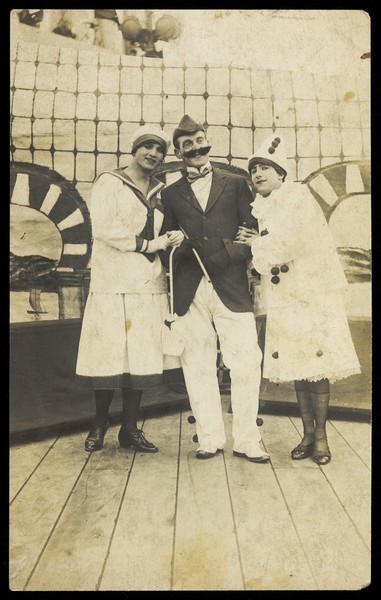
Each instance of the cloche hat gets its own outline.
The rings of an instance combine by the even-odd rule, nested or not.
[[[132,135],[131,140],[131,152],[133,152],[138,148],[148,141],[153,141],[161,145],[165,157],[170,146],[170,139],[168,135],[162,130],[151,125],[144,125],[136,130]]]

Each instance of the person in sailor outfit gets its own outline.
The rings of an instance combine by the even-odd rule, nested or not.
[[[161,328],[168,310],[166,274],[157,252],[180,243],[184,236],[179,230],[158,235],[164,218],[160,195],[164,185],[150,173],[163,161],[171,141],[164,131],[147,125],[138,129],[132,136],[131,163],[127,168],[104,172],[95,181],[92,188],[90,210],[93,238],[90,289],[84,313],[76,369],[79,384],[95,388],[95,417],[90,431],[85,441],[85,451],[101,450],[108,425],[109,408],[116,388],[122,388],[123,403],[122,424],[118,437],[121,448],[131,446],[142,452],[157,452],[157,447],[146,439],[142,430],[137,428],[137,418],[143,390],[161,385],[164,375],[174,375],[177,368],[181,374],[179,361],[174,357],[163,356],[161,349]]]
[[[217,334],[225,365],[230,369],[231,385],[231,401],[233,416],[233,454],[255,462],[269,462],[269,456],[260,446],[261,437],[256,422],[258,409],[262,354],[257,343],[255,321],[247,277],[247,264],[250,258],[250,248],[233,244],[238,226],[246,222],[248,226],[256,225],[250,207],[252,195],[246,181],[241,177],[211,166],[209,158],[210,147],[202,124],[185,115],[173,133],[173,140],[176,156],[183,161],[186,168],[180,179],[163,190],[164,219],[162,231],[182,229],[186,239],[174,250],[173,261],[174,310],[177,315],[176,328],[186,343],[180,358],[192,410],[194,414],[199,445],[195,457],[208,460],[222,450],[226,442],[217,372]],[[195,248],[209,276],[204,274],[193,252]]]
[[[303,439],[290,453],[293,461],[311,456],[318,465],[327,465],[331,459],[326,429],[330,392],[330,383],[360,372],[360,366],[352,341],[341,291],[348,285],[341,266],[335,244],[322,210],[305,184],[285,181],[288,169],[285,145],[282,135],[272,134],[248,160],[248,170],[257,193],[252,206],[252,213],[258,221],[259,233],[244,227],[239,227],[236,242],[251,246],[253,266],[261,276],[261,296],[267,311],[263,376],[274,382],[294,381],[295,390],[303,425]]]

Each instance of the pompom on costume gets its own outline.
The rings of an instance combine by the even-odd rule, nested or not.
[[[274,382],[283,382],[295,380],[319,381],[325,377],[332,382],[360,372],[360,366],[352,341],[342,296],[347,283],[336,249],[335,244],[322,210],[305,185],[286,181],[264,198],[257,194],[252,206],[252,213],[258,221],[260,235],[252,243],[253,266],[261,275],[261,296],[267,315],[263,376]],[[267,164],[287,174],[287,160],[283,139],[274,133],[248,160],[249,172],[257,164]]]

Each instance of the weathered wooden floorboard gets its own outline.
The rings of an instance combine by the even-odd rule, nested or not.
[[[11,503],[19,491],[33,473],[47,454],[53,447],[58,437],[52,439],[34,443],[30,443],[19,445],[15,445],[10,448],[10,479],[9,498]]]
[[[204,462],[196,458],[195,427],[187,422],[189,412],[151,417],[143,424],[147,437],[159,446],[159,453],[151,455],[120,449],[117,440],[118,427],[112,427],[106,435],[104,449],[90,456],[82,449],[86,432],[11,448],[10,588],[16,591],[169,590],[355,590],[367,585],[370,578],[370,424],[332,420],[326,425],[333,461],[324,467],[317,466],[311,459],[292,461],[289,452],[301,440],[302,426],[300,418],[262,414],[264,423],[260,430],[265,447],[271,457],[271,464],[257,465],[232,455],[231,425],[233,417],[226,412],[231,398],[222,396],[227,442],[224,453]]]
[[[235,521],[237,529],[240,552],[242,558],[246,590],[308,590],[317,589],[310,567],[277,480],[273,465],[283,461],[285,451],[284,444],[270,443],[269,430],[277,430],[278,440],[284,440],[289,433],[289,420],[268,415],[263,417],[264,423],[260,430],[267,449],[271,454],[272,463],[256,464],[232,455],[232,443],[230,436],[225,452],[225,459]],[[231,422],[231,416],[225,416],[226,425]],[[226,431],[231,427],[226,426]]]
[[[371,437],[372,433],[370,424],[365,422],[341,421],[332,420],[331,424],[334,429],[340,433],[354,453],[358,455],[367,467],[370,468],[371,462]]]
[[[136,453],[134,465],[121,507],[100,584],[100,590],[170,590],[173,552],[173,539],[175,518],[180,420],[181,413],[148,419],[144,425],[144,432],[147,438],[159,447],[159,452],[152,454]],[[131,455],[132,450],[125,450]]]
[[[119,449],[116,437],[119,427],[112,427],[107,433],[103,450],[91,453],[88,463],[72,493],[46,548],[28,585],[26,590],[83,591],[96,590],[99,578],[107,552],[114,524],[132,463],[132,455],[128,456]],[[83,455],[87,454],[83,449],[83,436],[77,436]]]
[[[340,427],[339,422],[327,422],[327,432],[332,458],[330,463],[322,467],[322,472],[326,477],[343,508],[356,529],[359,536],[364,542],[370,549],[371,525],[371,484],[370,469],[362,460],[358,454],[353,451],[351,447],[338,431],[336,427]],[[299,462],[313,462],[311,458]],[[364,425],[352,423],[353,431],[357,425]]]
[[[320,467],[313,463],[313,468],[301,468],[297,469],[283,468],[276,469],[277,477],[285,499],[293,518],[298,534],[311,566],[315,579],[318,583],[317,590],[356,590],[368,584],[370,579],[369,564],[369,550],[357,531],[325,474],[331,465]],[[347,477],[351,478],[351,473],[347,471]],[[299,462],[307,463],[308,459]]]
[[[222,453],[210,459],[204,460],[196,459],[195,454],[198,445],[191,440],[196,428],[187,422],[188,412],[184,412],[182,422],[182,429],[175,539],[175,551],[172,590],[244,590],[237,540],[225,470],[224,458]]]
[[[36,566],[68,498],[87,460],[87,456],[79,445],[78,435],[59,438],[13,502],[10,511],[10,589],[15,590],[23,590]]]

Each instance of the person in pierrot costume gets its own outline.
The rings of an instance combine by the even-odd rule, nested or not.
[[[291,459],[298,460],[310,457],[319,465],[327,465],[331,459],[326,429],[330,395],[330,381],[335,381],[360,372],[360,366],[352,341],[342,296],[342,291],[347,285],[332,235],[321,208],[305,184],[285,181],[288,170],[285,142],[281,135],[272,134],[248,160],[248,170],[257,193],[252,205],[252,213],[258,221],[259,232],[240,226],[235,243],[248,245],[251,249],[253,266],[261,275],[261,296],[267,311],[263,376],[276,383],[293,381],[303,426],[303,439],[291,452]]]
[[[231,389],[233,453],[253,462],[269,462],[269,456],[260,445],[261,438],[256,421],[257,416],[262,354],[258,345],[256,327],[247,276],[247,264],[251,255],[248,246],[233,244],[238,225],[255,226],[256,222],[251,213],[252,194],[245,179],[237,175],[228,173],[212,166],[209,159],[210,147],[204,126],[185,114],[172,136],[176,156],[183,161],[185,167],[180,179],[164,189],[161,195],[164,207],[164,219],[161,232],[183,229],[185,238],[173,254],[174,311],[177,315],[176,328],[183,336],[186,345],[180,358],[191,407],[195,418],[199,446],[195,455],[200,459],[211,458],[224,448],[226,440],[216,366],[217,356],[217,334],[224,363],[230,369]],[[195,248],[206,270],[206,276],[194,254]]]

